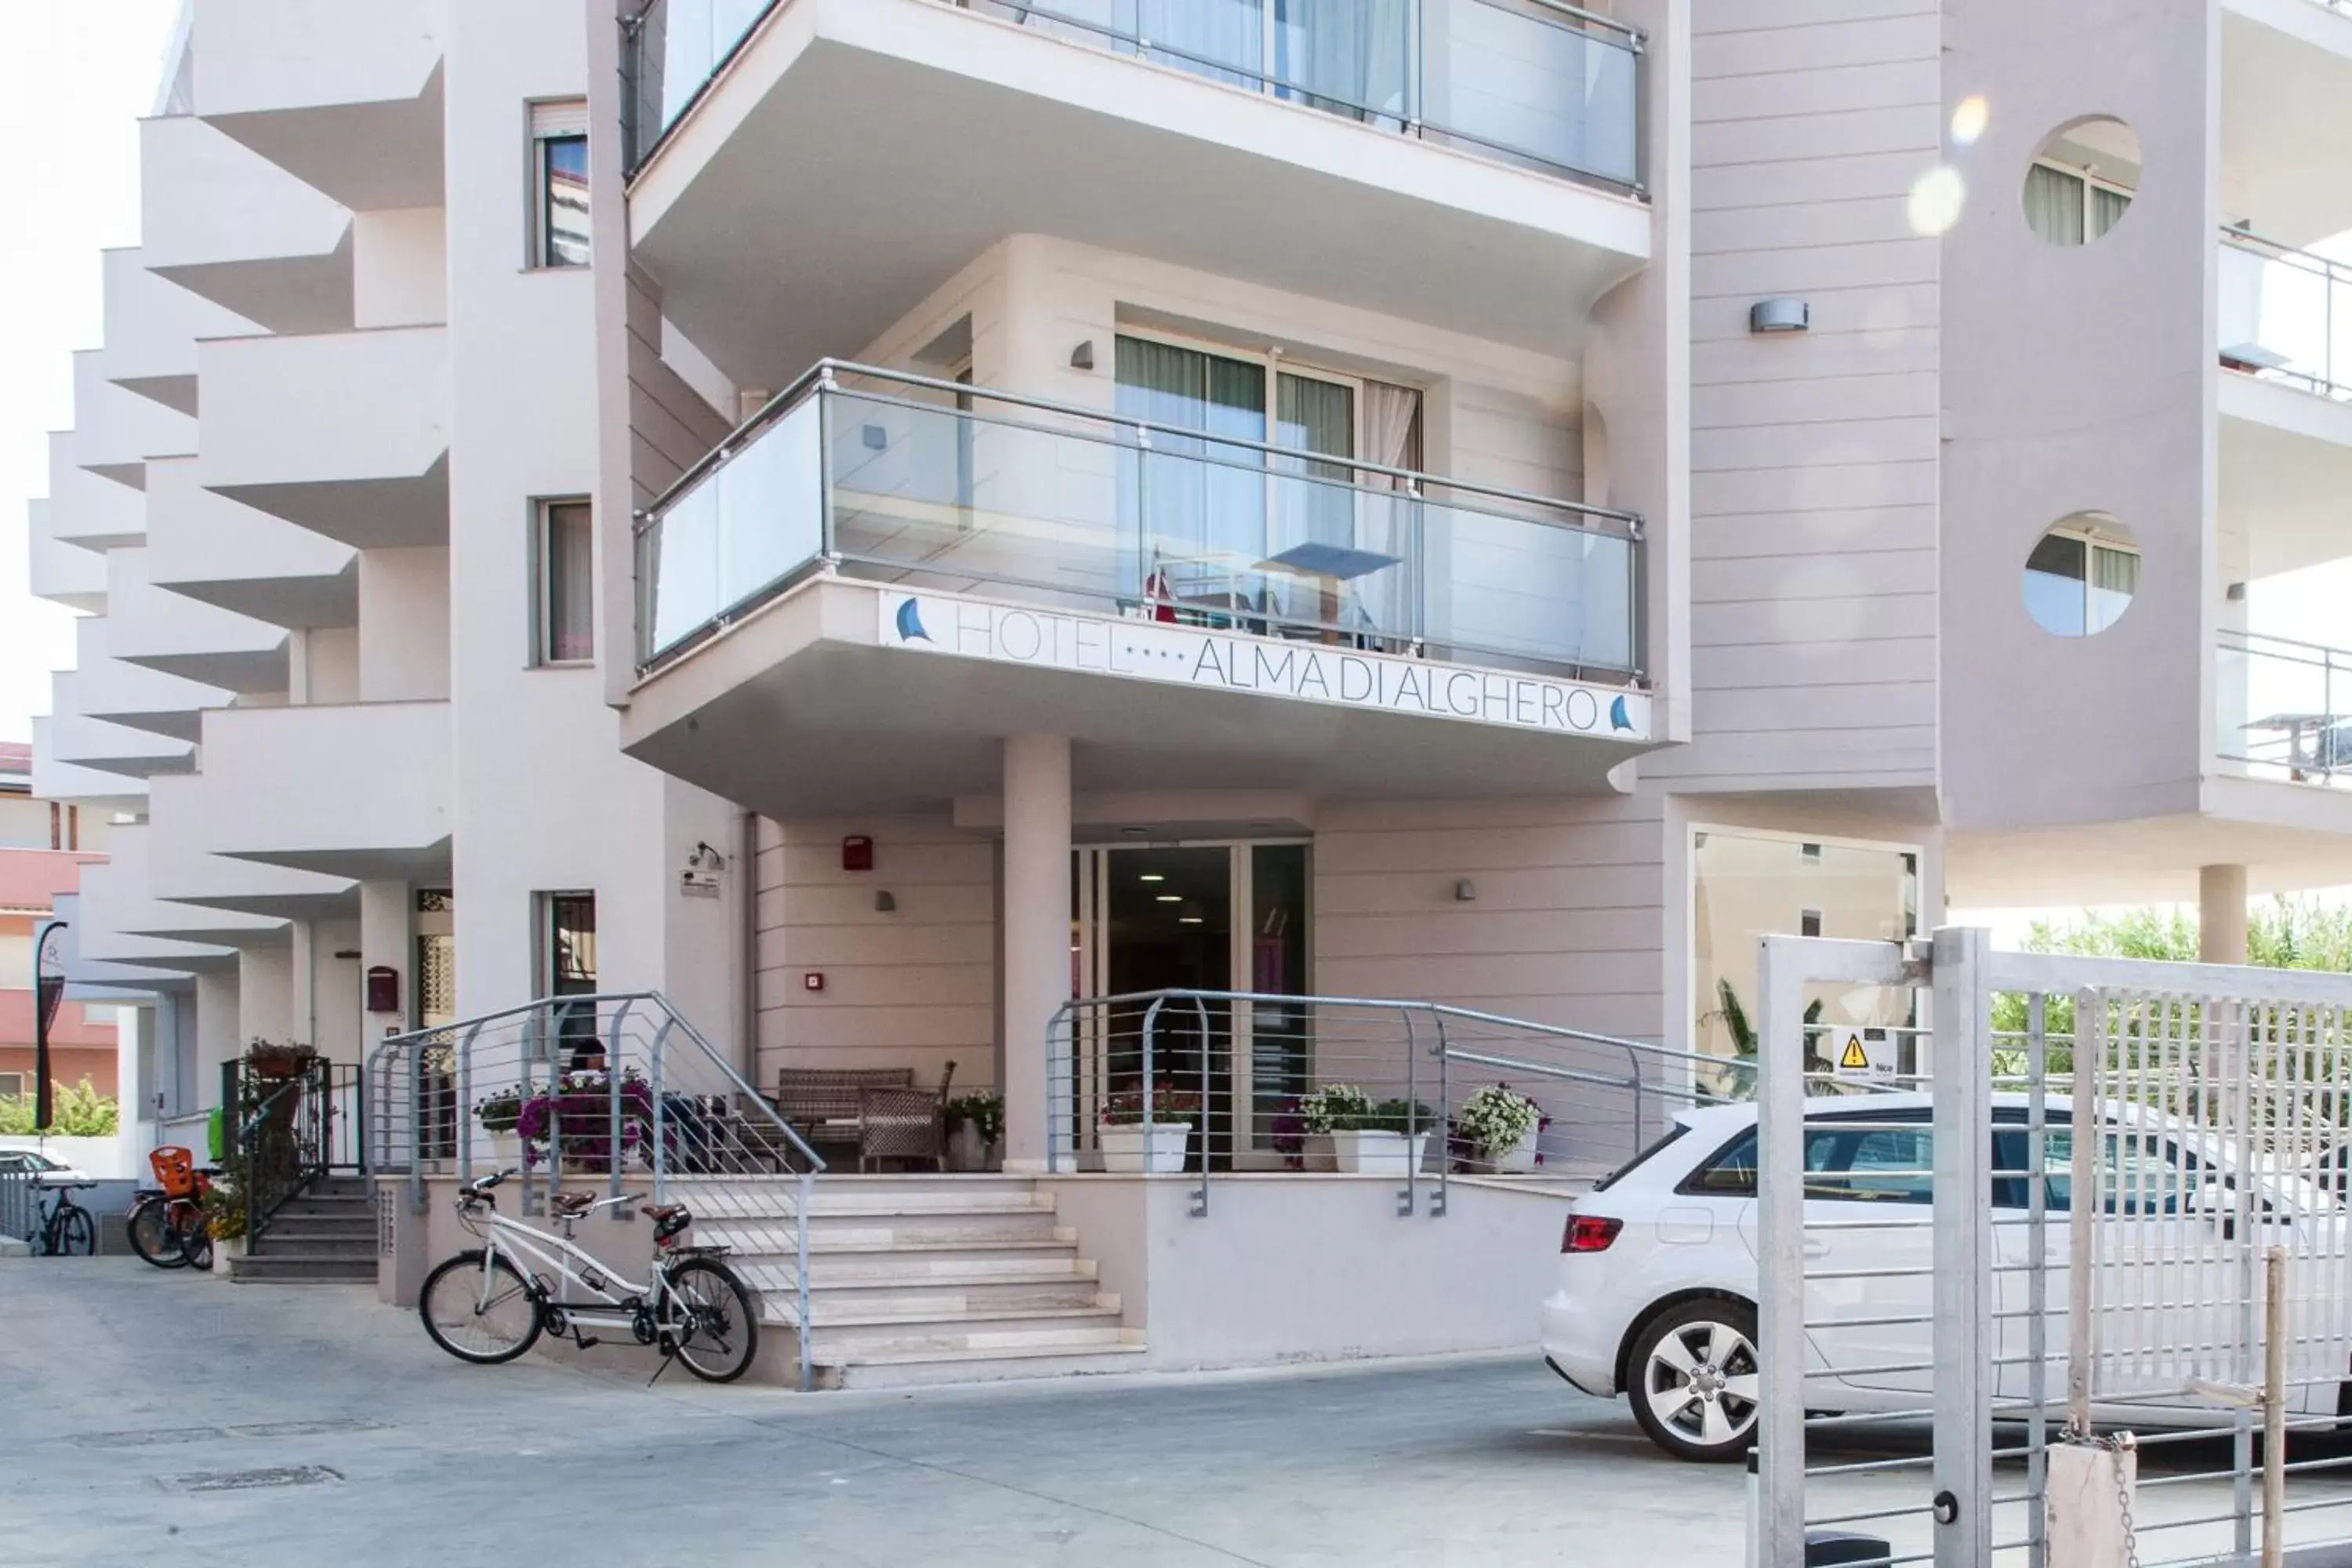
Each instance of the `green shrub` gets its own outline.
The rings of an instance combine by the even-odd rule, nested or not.
[[[47,1131],[50,1135],[96,1138],[113,1136],[119,1128],[120,1107],[116,1099],[100,1094],[86,1076],[76,1088],[53,1080],[52,1121]],[[0,1134],[26,1135],[35,1133],[36,1100],[30,1095],[0,1099]]]

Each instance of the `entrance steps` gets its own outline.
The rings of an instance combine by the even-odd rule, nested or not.
[[[1100,1288],[1097,1264],[1080,1255],[1076,1230],[1058,1223],[1052,1200],[1024,1176],[955,1175],[827,1175],[816,1181],[807,1218],[810,1344],[816,1384],[820,1388],[908,1386],[1132,1369],[1145,1350],[1140,1332],[1126,1328],[1119,1297]],[[797,1373],[800,1263],[793,1231],[800,1194],[793,1179],[673,1178],[668,1195],[689,1205],[698,1216],[688,1241],[729,1246],[729,1261],[762,1299],[762,1324],[784,1344],[760,1358],[784,1376]]]
[[[368,1184],[357,1177],[329,1177],[288,1203],[269,1222],[261,1235],[252,1240],[247,1254],[229,1260],[232,1282],[373,1282],[377,1276],[377,1240],[374,1203]]]

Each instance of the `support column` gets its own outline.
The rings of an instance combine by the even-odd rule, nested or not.
[[[2208,963],[2242,965],[2248,962],[2247,873],[2244,865],[2211,865],[2200,868],[2200,961]]]
[[[1003,745],[1004,854],[1003,926],[1005,1166],[1008,1170],[1043,1170],[1046,1152],[1047,1032],[1051,1020],[1070,992],[1071,775],[1069,741],[1060,735],[1025,735],[1007,738]]]
[[[362,956],[360,1059],[364,1062],[382,1036],[406,1031],[417,977],[414,973],[415,947],[412,933],[413,900],[410,887],[404,882],[370,880],[360,883],[361,949]],[[380,966],[391,967],[398,977],[395,1012],[368,1012],[365,971]]]

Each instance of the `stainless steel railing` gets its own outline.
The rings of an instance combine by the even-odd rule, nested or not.
[[[677,656],[817,570],[917,588],[1160,619],[1481,665],[1631,680],[1642,674],[1642,519],[1633,513],[1349,458],[1201,432],[1043,399],[827,359],[772,401],[640,515],[635,531],[640,668]]]
[[[1128,0],[941,0],[944,4],[1036,32],[1178,69],[1373,127],[1636,195],[1644,195],[1640,106],[1643,33],[1622,21],[1558,0],[1415,0],[1379,9],[1358,4],[1298,7],[1286,16],[1258,0],[1190,0],[1154,14]],[[625,138],[631,170],[643,167],[674,126],[701,100],[781,0],[652,0],[624,25]]]
[[[372,1176],[405,1176],[412,1208],[424,1209],[429,1176],[467,1180],[509,1167],[521,1170],[524,1213],[541,1213],[561,1185],[585,1180],[614,1194],[649,1181],[653,1201],[688,1203],[702,1239],[727,1244],[768,1310],[796,1331],[803,1387],[812,1385],[807,1222],[825,1161],[708,1039],[658,992],[550,997],[473,1019],[386,1038],[367,1063],[367,1169]]]
[[[1048,1170],[1198,1174],[1192,1212],[1206,1215],[1216,1172],[1296,1169],[1387,1174],[1400,1181],[1399,1212],[1443,1214],[1454,1175],[1523,1174],[1585,1184],[1622,1164],[1664,1130],[1674,1110],[1717,1098],[1722,1078],[1753,1068],[1629,1039],[1427,1002],[1177,989],[1075,1000],[1060,1008],[1048,1032],[1045,1130]],[[1496,1100],[1524,1102],[1525,1133],[1504,1147],[1477,1135]]]
[[[2325,785],[2352,785],[2352,651],[2257,633],[2224,630],[2218,638],[2215,690],[2216,750],[2221,760],[2252,776]]]
[[[2218,319],[2220,356],[2225,367],[2336,400],[2352,400],[2352,266],[2238,228],[2222,229]]]

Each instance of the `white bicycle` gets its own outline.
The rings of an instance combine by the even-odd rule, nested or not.
[[[456,1203],[462,1225],[485,1243],[445,1260],[427,1277],[419,1299],[419,1314],[433,1342],[460,1360],[478,1364],[499,1364],[522,1355],[545,1332],[570,1336],[583,1350],[601,1342],[584,1331],[626,1331],[636,1343],[657,1346],[665,1358],[655,1377],[675,1359],[705,1382],[730,1383],[749,1369],[756,1351],[758,1311],[752,1293],[720,1258],[725,1247],[677,1245],[693,1218],[684,1205],[646,1205],[642,1212],[655,1226],[651,1280],[638,1285],[572,1240],[572,1223],[599,1209],[639,1202],[641,1194],[598,1199],[590,1193],[557,1193],[550,1203],[562,1237],[498,1213],[493,1190],[516,1172],[509,1170],[466,1184]]]

